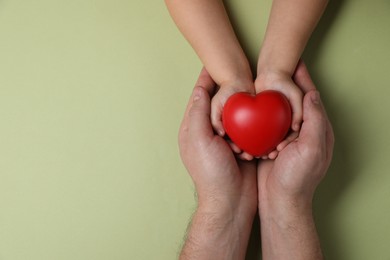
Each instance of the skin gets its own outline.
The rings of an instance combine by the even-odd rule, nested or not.
[[[324,176],[331,160],[334,140],[332,129],[317,91],[303,63],[300,62],[293,78],[304,94],[303,122],[299,137],[287,144],[276,160],[242,161],[236,158],[225,140],[213,132],[210,120],[210,99],[215,85],[207,72],[203,69],[190,100],[179,133],[179,144],[181,157],[194,183],[198,198],[198,206],[190,225],[185,243],[179,259],[244,259],[253,220],[258,209],[260,215],[263,259],[323,259],[312,213],[312,201],[315,189]]]
[[[259,75],[273,72],[285,75],[291,78],[297,66],[299,60],[308,40],[324,11],[328,2],[327,0],[273,0],[271,11],[265,36],[262,45],[261,51],[259,56],[257,74]]]
[[[312,214],[312,201],[316,188],[325,175],[332,157],[334,138],[333,131],[319,96],[304,64],[300,63],[294,77],[295,82],[305,94],[303,102],[303,123],[298,138],[286,145],[275,160],[261,160],[258,164],[258,195],[263,255],[263,259],[323,259],[321,251],[320,244]]]
[[[292,118],[292,129],[298,132],[302,121],[302,92],[294,83],[291,78],[303,50],[310,36],[325,8],[327,0],[274,0],[264,41],[260,52],[256,78],[254,83],[250,66],[231,25],[222,0],[165,0],[168,9],[177,26],[196,52],[213,79],[220,88],[216,95],[212,97],[211,110],[211,123],[215,131],[222,137],[225,133],[222,122],[222,113],[223,107],[229,97],[238,92],[246,92],[254,94],[269,89],[277,90],[283,93],[290,101],[293,113]],[[290,136],[265,158],[275,159],[280,151],[297,136],[296,132]],[[244,152],[236,145],[231,144],[233,151],[240,154],[240,159],[252,160],[253,156]]]
[[[309,38],[311,35],[326,7],[328,0],[273,0],[271,11],[266,32],[258,60],[257,75],[255,82],[256,93],[270,89],[276,90],[281,92],[289,99],[292,110],[292,123],[291,127],[295,132],[299,131],[302,120],[302,102],[303,94],[299,87],[295,84],[292,78],[296,67]],[[275,159],[281,150],[299,134],[293,133],[272,152],[263,158],[268,158]]]
[[[258,202],[257,198],[256,163],[236,159],[228,144],[224,139],[213,132],[210,120],[210,113],[211,109],[210,96],[214,90],[215,84],[207,72],[203,70],[191,97],[180,128],[179,137],[179,145],[181,157],[194,183],[197,194],[198,206],[194,214],[187,238],[179,259],[244,259],[253,220],[256,214]]]
[[[211,106],[211,123],[216,132],[223,136],[225,133],[221,119],[223,106],[228,98],[233,94],[237,92],[246,92],[254,94],[255,90],[254,88],[253,77],[249,63],[237,39],[227,14],[222,0],[165,0],[166,4],[171,15],[177,26],[196,52],[213,79],[220,88],[218,92],[213,98]]]

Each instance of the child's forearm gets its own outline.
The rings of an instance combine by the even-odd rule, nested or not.
[[[223,4],[223,0],[165,0],[168,8],[175,22],[185,37],[192,46],[214,80],[218,85],[233,84],[245,84],[253,81],[249,63],[236,37]]]
[[[285,74],[292,75],[310,36],[321,16],[327,4],[328,0],[273,0],[273,2],[266,33],[263,43],[259,58],[257,70],[258,74],[269,71],[274,71]]]

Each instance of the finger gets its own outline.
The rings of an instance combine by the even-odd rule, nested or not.
[[[239,157],[242,161],[243,160],[249,161],[253,160],[254,157],[251,155],[245,152],[244,152],[240,154]]]
[[[219,100],[213,99],[212,105],[211,116],[211,123],[214,129],[217,133],[218,135],[223,136],[225,135],[225,133],[222,121],[222,114],[223,106],[221,102]]]
[[[190,136],[198,140],[208,140],[205,138],[211,138],[213,135],[213,133],[210,122],[210,98],[206,90],[202,87],[195,87],[192,97],[193,102],[188,114],[188,131]]]
[[[299,140],[309,146],[315,147],[325,145],[326,141],[326,137],[327,121],[325,110],[320,99],[319,92],[317,91],[310,91],[305,95],[304,100],[304,111],[302,128],[300,134]]]
[[[291,127],[293,130],[294,131],[299,131],[302,120],[303,115],[302,106],[302,100],[303,98],[301,92],[294,92],[292,97],[290,98],[290,102],[292,110],[292,122]]]
[[[212,96],[216,85],[215,83],[205,68],[203,67],[201,71],[195,86],[199,86],[205,89],[206,89],[209,94],[209,96]],[[185,111],[183,120],[181,124],[179,132],[182,133],[185,128],[187,128],[187,122],[188,114],[193,102],[193,97],[192,94],[189,100]],[[193,92],[196,89],[194,88]]]
[[[301,59],[298,64],[294,74],[293,77],[294,82],[298,85],[305,94],[309,92],[309,91],[316,90],[316,88],[312,80],[305,64]]]
[[[268,158],[272,160],[276,159],[279,153],[277,150],[276,150],[272,151],[272,152],[268,154]]]
[[[233,151],[233,152],[238,154],[242,152],[242,151],[236,144],[229,140],[227,141],[229,145]]]
[[[276,150],[280,152],[281,151],[290,143],[298,137],[299,133],[300,132],[295,131],[294,132],[290,132],[292,133],[288,135],[286,139],[285,139],[277,146]]]
[[[208,91],[210,97],[212,97],[214,93],[216,85],[216,84],[204,66],[201,71],[198,79],[195,86],[200,86],[207,90],[207,93]]]
[[[183,119],[182,120],[179,130],[179,144],[184,142],[187,138],[189,118],[189,113],[191,106],[192,108],[194,93],[196,89],[196,88],[195,86],[187,104],[186,110],[185,110]]]
[[[212,95],[216,86],[216,84],[211,77],[206,69],[203,67],[201,71],[197,81],[195,85],[195,87],[201,87],[205,89],[209,94],[209,96],[213,96]],[[194,99],[190,98],[186,110],[185,115],[187,115],[189,110],[192,105],[193,100]]]
[[[242,154],[246,159],[246,160],[250,161],[254,159],[254,156],[248,153],[244,152]]]

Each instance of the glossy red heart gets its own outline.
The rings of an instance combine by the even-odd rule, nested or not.
[[[256,157],[268,154],[284,139],[290,128],[291,122],[291,108],[289,102],[285,96],[279,92],[271,90],[266,90],[254,96],[247,93],[237,93],[231,96],[225,104],[222,117],[224,127],[227,134],[232,141],[240,148],[244,151]]]

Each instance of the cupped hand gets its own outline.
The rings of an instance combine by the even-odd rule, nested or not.
[[[290,75],[281,72],[273,71],[266,71],[259,74],[256,79],[254,84],[255,84],[256,93],[266,90],[275,90],[280,92],[284,94],[290,102],[292,109],[292,123],[291,127],[294,131],[298,131],[300,127],[302,120],[302,101],[303,95],[302,91],[293,80]]]
[[[305,95],[303,102],[303,121],[299,135],[294,141],[289,143],[279,154],[275,160],[259,160],[258,168],[259,209],[262,204],[270,200],[291,203],[305,203],[310,204],[315,190],[317,186],[324,176],[331,160],[333,149],[334,138],[333,131],[320,98],[319,94],[314,85],[303,62],[300,62],[294,76],[294,81],[300,88]]]
[[[222,83],[215,95],[212,97],[211,104],[211,123],[215,131],[221,136],[225,136],[225,131],[223,125],[222,118],[223,108],[225,104],[229,97],[236,93],[240,92],[244,92],[253,94],[255,93],[254,84],[250,79],[240,79],[233,82],[228,82]]]
[[[214,134],[210,119],[211,108],[210,97],[214,91],[215,84],[205,69],[203,69],[188,104],[179,132],[179,145],[181,158],[189,173],[195,185],[197,193],[199,207],[207,208],[207,210],[214,210],[222,208],[229,213],[233,211],[247,212],[250,214],[255,214],[257,207],[256,162],[246,162],[237,160],[229,145],[221,136]]]
[[[254,84],[251,79],[246,78],[242,78],[232,82],[228,82],[222,83],[215,95],[212,97],[211,104],[211,123],[215,131],[221,136],[225,136],[226,133],[224,127],[223,128],[222,115],[224,106],[228,99],[233,95],[240,92],[255,94]],[[250,161],[253,159],[253,156],[247,153],[242,151],[236,144],[229,140],[228,142],[233,152],[237,154],[240,159]]]
[[[263,159],[275,159],[280,151],[289,143],[293,141],[297,137],[300,126],[302,122],[302,101],[303,95],[301,90],[292,79],[289,75],[283,73],[271,71],[266,71],[259,74],[255,81],[256,94],[266,90],[275,90],[280,92],[286,96],[290,103],[292,110],[292,121],[291,126],[292,132],[278,145],[274,151],[263,157]]]

